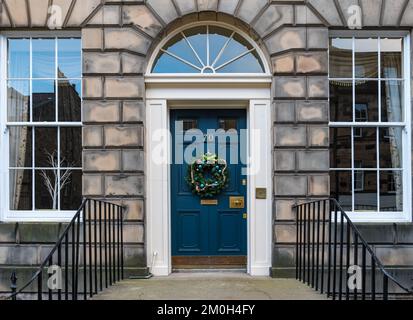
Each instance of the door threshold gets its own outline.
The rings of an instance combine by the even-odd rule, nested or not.
[[[205,268],[207,269],[197,268],[192,269],[190,268],[173,268],[172,273],[235,273],[246,274],[248,269],[244,268]]]

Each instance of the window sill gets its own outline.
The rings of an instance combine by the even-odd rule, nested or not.
[[[411,213],[395,212],[378,213],[376,212],[347,212],[347,214],[353,223],[362,224],[387,224],[402,223],[400,224],[407,223],[412,223],[412,217]]]
[[[45,222],[43,223],[52,222],[70,222],[77,211],[8,211],[3,217],[1,221],[4,222]]]

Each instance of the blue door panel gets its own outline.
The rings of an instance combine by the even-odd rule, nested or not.
[[[240,147],[240,138],[239,133],[241,129],[246,129],[246,117],[245,110],[171,110],[172,149],[171,182],[171,201],[172,255],[179,256],[220,256],[232,255],[241,256],[247,254],[247,221],[244,216],[247,207],[246,200],[246,185],[240,182],[246,178],[243,171],[244,165],[240,163],[239,159],[245,159],[245,155],[241,156],[241,150],[245,151],[245,146]],[[204,150],[201,154],[208,152],[217,154],[219,149],[225,151],[229,174],[229,186],[216,198],[218,205],[202,205],[199,196],[192,194],[189,186],[186,181],[188,164],[175,163],[176,156],[181,159],[183,155],[175,155],[177,149],[182,153],[191,142],[177,141],[175,134],[175,121],[188,121],[196,124],[196,128],[202,130],[202,137],[208,133],[208,129],[218,130],[224,119],[230,119],[232,125],[236,125],[237,139],[218,140],[216,136],[215,144],[203,143]],[[229,209],[229,196],[243,196],[245,200],[245,209]],[[230,163],[230,157],[235,155],[236,163]],[[175,148],[176,144],[180,144],[180,148]],[[221,130],[218,134],[222,134]]]

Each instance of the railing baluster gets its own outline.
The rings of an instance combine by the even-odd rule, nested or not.
[[[99,201],[99,275],[100,291],[104,290],[103,289],[103,276],[102,257],[102,214],[102,203],[103,202]]]
[[[315,288],[318,292],[319,286],[319,262],[320,254],[319,250],[320,244],[320,210],[321,202],[317,202],[317,236],[316,255],[316,286]]]
[[[69,300],[69,286],[68,281],[69,277],[69,273],[68,269],[69,265],[69,243],[68,239],[69,235],[67,234],[66,233],[65,240],[65,299],[66,301]]]
[[[308,253],[307,264],[307,284],[310,285],[311,281],[311,272],[310,274],[311,266],[310,262],[311,256],[311,205],[309,204],[307,204],[308,208],[307,209],[307,215],[308,213],[307,220],[308,223],[307,228],[307,249]]]
[[[300,243],[299,245],[300,237],[300,225],[299,213],[300,207],[298,206],[299,207],[295,207],[294,210],[296,214],[296,277],[297,281],[299,279],[300,267],[299,249]]]
[[[75,229],[72,225],[71,232],[71,248],[72,252],[71,271],[71,277],[72,281],[71,290],[72,300],[76,300],[75,289],[75,273],[74,269],[75,261]]]
[[[329,201],[328,216],[328,258],[327,285],[327,295],[330,296],[331,294],[331,264],[332,260],[331,253],[331,226],[332,222],[331,215],[331,201]]]
[[[111,205],[108,205],[108,249],[109,267],[108,269],[109,273],[109,284],[112,285],[112,253],[111,248],[112,244],[111,239]]]
[[[51,289],[49,285],[48,292],[48,298],[49,302],[51,300],[53,300],[53,296],[52,287]],[[49,269],[53,264],[53,257],[52,255],[49,259],[48,263]]]
[[[366,300],[366,247],[363,243],[362,245],[362,299],[363,301]]]
[[[312,209],[312,249],[311,270],[311,285],[313,289],[315,286],[315,235],[316,233],[315,228],[316,224],[315,223],[316,215],[315,211],[316,206],[315,202],[313,202]]]
[[[385,273],[383,276],[383,300],[388,300],[388,277]]]
[[[115,214],[115,207],[112,203],[111,208],[112,206],[112,236],[113,234],[112,241],[112,260],[113,282],[116,283],[116,250],[116,227],[115,223],[116,219]]]
[[[40,272],[37,279],[38,280],[37,283],[37,290],[38,300],[43,300],[42,294],[43,295],[42,281],[43,283],[42,278],[42,274],[43,270],[40,270]]]
[[[107,242],[108,242],[107,238],[108,233],[107,232],[107,217],[108,213],[107,206],[108,208],[107,203],[104,203],[104,247],[105,265],[105,288],[109,287],[108,286],[108,257]]]
[[[344,235],[344,215],[342,211],[340,209],[340,253],[339,272],[339,300],[342,300],[343,284],[343,255]]]
[[[95,294],[99,293],[98,292],[98,281],[97,268],[98,264],[97,255],[97,203],[95,199],[94,202],[94,246],[94,278],[95,290]]]
[[[322,253],[321,260],[321,285],[320,285],[322,295],[324,292],[324,279],[325,275],[324,275],[325,255],[325,249],[326,225],[327,202],[327,200],[324,200],[323,203],[323,214],[322,233]]]
[[[338,206],[334,205],[334,235],[333,264],[333,300],[337,299],[336,298],[336,284],[337,278],[336,280],[337,266],[337,244],[338,220],[338,216],[337,207]]]
[[[354,232],[354,259],[353,257],[354,262],[354,266],[358,267],[358,236],[356,232]],[[357,297],[358,293],[357,286],[355,286],[354,293],[354,300],[356,300],[359,298]]]
[[[121,217],[120,221],[121,225],[121,261],[121,275],[122,281],[124,278],[124,251],[123,234],[123,228],[124,210],[125,210],[123,206],[121,208]]]
[[[302,243],[303,251],[303,274],[302,281],[305,282],[305,278],[306,262],[307,258],[306,255],[305,250],[307,246],[307,206],[303,204],[303,210],[304,208],[303,217],[303,245]]]
[[[347,220],[346,233],[346,300],[349,300],[350,296],[349,292],[349,288],[348,281],[350,276],[348,272],[350,267],[350,261],[351,241],[351,230],[349,224]]]
[[[81,225],[80,214],[75,221],[77,220],[76,227],[76,235],[77,233],[76,240],[76,259],[75,270],[76,274],[75,281],[75,290],[76,300],[78,300],[78,294],[79,288],[78,290],[79,284],[79,268],[80,248],[80,223]]]
[[[92,203],[90,200],[88,203],[88,250],[89,264],[88,268],[89,272],[89,297],[93,297],[93,280],[92,261],[92,230],[91,226],[92,222],[92,212],[91,207]]]
[[[371,256],[371,291],[372,297],[371,297],[373,301],[376,300],[376,274],[375,276],[376,270],[376,263],[373,256]]]
[[[118,206],[116,207],[117,211],[117,271],[118,281],[122,280],[121,279],[120,270],[120,207]]]
[[[83,264],[83,299],[87,301],[87,247],[86,249],[87,241],[86,231],[87,225],[87,216],[88,204],[91,200],[87,200],[87,202],[84,208],[83,213]]]
[[[57,252],[57,264],[60,269],[61,271],[62,269],[61,252],[61,242],[59,242]],[[62,292],[61,285],[59,282],[57,293],[58,301],[60,301],[62,300],[62,296],[61,294]]]

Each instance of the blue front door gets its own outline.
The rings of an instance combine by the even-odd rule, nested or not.
[[[171,174],[172,256],[247,256],[247,223],[246,184],[245,167],[240,163],[245,163],[245,142],[240,133],[246,129],[246,117],[245,110],[171,110],[171,129],[173,140]],[[197,195],[192,193],[191,189],[186,180],[189,164],[200,155],[207,152],[225,157],[229,170],[229,181],[228,186],[222,193],[206,202]],[[230,197],[243,197],[246,205],[242,208],[230,208]],[[221,134],[225,134],[227,138],[224,142],[217,137]],[[188,160],[188,154],[193,148],[192,158]],[[182,139],[181,133],[187,137]]]

